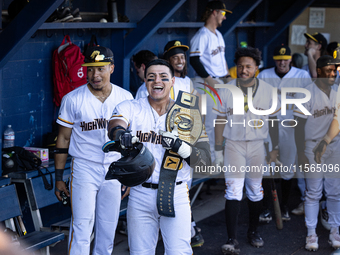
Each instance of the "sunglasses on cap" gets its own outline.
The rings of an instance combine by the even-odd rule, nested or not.
[[[220,10],[219,10],[222,15],[225,16],[226,15],[226,11]]]

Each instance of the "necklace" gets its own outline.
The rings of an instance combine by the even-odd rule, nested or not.
[[[253,98],[255,91],[256,93],[257,85],[257,78],[255,78],[255,83],[252,87],[252,96]],[[245,98],[247,95],[248,94],[244,92],[240,84],[239,79],[237,79],[237,87],[241,89],[244,96]],[[248,87],[247,88],[248,90]]]
[[[156,129],[157,121],[155,116],[154,111],[150,103],[149,101],[149,103],[150,109],[153,116],[154,121],[154,125],[153,129],[155,130]],[[169,102],[165,113],[167,113],[169,109],[170,103],[170,99]]]
[[[327,92],[322,88],[319,86],[317,86],[320,90],[324,92],[327,96],[329,95],[329,91]]]

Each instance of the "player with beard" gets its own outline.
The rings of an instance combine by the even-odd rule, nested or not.
[[[204,26],[199,29],[191,40],[190,43],[191,47],[190,54],[190,64],[191,64],[198,76],[193,79],[195,89],[200,93],[205,93],[202,89],[209,89],[201,83],[205,83],[212,87],[213,87],[217,84],[227,83],[226,78],[230,77],[227,63],[225,57],[225,44],[223,36],[218,30],[217,28],[222,26],[222,22],[227,18],[225,16],[232,13],[231,11],[227,10],[225,4],[221,1],[214,0],[207,3],[205,10],[202,16],[202,21],[205,22]],[[205,125],[209,140],[212,157],[212,161],[215,161],[214,154],[215,136],[214,131],[213,122],[217,115],[212,110],[215,101],[209,96],[207,96],[207,114],[205,117]]]
[[[273,120],[278,112],[276,109],[271,115],[257,115],[248,110],[248,96],[252,96],[253,100],[252,104],[255,109],[269,109],[273,106],[272,86],[259,79],[255,78],[255,74],[260,64],[261,59],[259,50],[249,47],[247,48],[238,48],[236,52],[234,61],[237,66],[237,73],[238,79],[232,81],[228,84],[238,88],[243,92],[244,100],[244,115],[233,114],[233,94],[228,88],[221,88],[219,92],[222,102],[215,111],[219,120],[215,126],[215,152],[216,164],[223,166],[231,166],[235,171],[225,172],[225,181],[226,185],[225,196],[226,200],[225,207],[225,216],[228,236],[227,243],[222,246],[222,252],[225,254],[238,254],[240,251],[237,239],[237,230],[238,216],[243,193],[243,187],[246,186],[246,194],[248,198],[249,216],[249,226],[247,235],[249,243],[256,247],[261,247],[265,244],[257,231],[259,221],[259,217],[262,207],[263,192],[261,183],[262,179],[262,169],[260,169],[264,162],[265,155],[264,140],[268,135],[268,129],[270,134],[274,148],[276,148],[278,141],[278,125],[268,125],[269,121],[263,121],[271,117]],[[279,150],[274,149],[270,154],[270,162],[275,162]],[[241,171],[248,166],[258,166],[258,171]],[[223,156],[223,139],[226,138],[224,150]],[[277,121],[271,121],[273,124]]]
[[[327,129],[334,119],[334,115],[337,107],[337,93],[330,87],[334,84],[336,75],[336,66],[340,62],[327,55],[320,57],[317,61],[317,69],[318,79],[305,88],[311,92],[311,99],[302,105],[313,115],[305,115],[298,110],[294,110],[294,114],[297,118],[298,125],[295,128],[295,139],[297,148],[299,165],[305,172],[306,189],[305,194],[305,221],[307,229],[307,233],[305,249],[315,252],[318,248],[318,237],[316,234],[316,228],[318,220],[319,204],[324,188],[327,201],[327,209],[329,217],[328,222],[330,226],[329,242],[332,247],[336,249],[340,249],[340,237],[339,233],[340,219],[340,181],[338,171],[330,169],[339,165],[340,150],[339,152],[340,140],[338,135],[331,136],[327,133]],[[321,152],[325,153],[321,156],[314,158],[314,152]],[[332,140],[333,136],[336,139]],[[325,144],[328,147],[324,148]]]
[[[305,53],[303,53],[307,56],[308,60],[308,64],[302,67],[302,69],[308,71],[312,79],[313,78],[317,78],[316,63],[319,57],[324,55],[327,45],[327,39],[320,33],[317,32],[313,34],[303,33],[306,38],[305,49]]]
[[[275,67],[263,70],[257,77],[263,80],[274,87],[278,89],[279,98],[281,98],[281,88],[298,87],[304,88],[312,82],[307,71],[290,66],[292,59],[290,47],[283,45],[279,45],[274,49],[273,56],[275,63]],[[278,148],[280,152],[280,160],[284,166],[288,166],[288,168],[296,163],[296,148],[294,140],[294,129],[290,127],[286,127],[279,125],[279,144]],[[288,207],[288,203],[292,181],[294,174],[292,168],[291,171],[279,173],[282,178],[280,187],[282,192],[281,206],[282,214],[282,220],[286,221],[290,220],[290,217]],[[265,193],[264,202],[264,210],[260,216],[260,221],[269,222],[272,218],[269,208],[270,201],[270,180],[265,177],[262,183]],[[279,116],[280,121],[287,119],[294,119],[292,105],[287,105],[286,114]],[[296,93],[288,93],[285,98],[292,99],[296,98]],[[304,194],[304,188],[303,186],[302,194]],[[304,182],[302,175],[301,177],[302,182]],[[304,200],[303,196],[301,199]]]

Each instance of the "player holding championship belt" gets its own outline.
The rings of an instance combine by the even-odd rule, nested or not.
[[[110,120],[108,132],[111,141],[120,141],[121,151],[128,150],[139,140],[153,154],[155,162],[155,168],[150,178],[143,184],[131,187],[127,213],[128,237],[130,250],[130,254],[154,254],[157,245],[159,229],[161,229],[166,254],[192,254],[192,249],[190,244],[191,236],[191,216],[190,201],[188,197],[188,189],[186,184],[190,179],[190,166],[210,165],[210,153],[207,138],[200,138],[202,127],[201,117],[198,111],[198,101],[196,97],[188,93],[180,92],[175,103],[169,96],[170,90],[174,83],[174,70],[168,62],[163,60],[153,60],[145,67],[145,81],[149,96],[136,100],[123,102],[116,107]]]

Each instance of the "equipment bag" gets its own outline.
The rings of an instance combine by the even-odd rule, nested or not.
[[[61,44],[53,53],[53,73],[54,93],[54,97],[53,101],[57,107],[60,106],[61,101],[64,95],[68,93],[78,87],[87,83],[86,73],[88,68],[80,66],[84,63],[84,57],[79,47],[71,42],[69,35],[66,35],[63,40]]]
[[[13,172],[28,171],[37,170],[39,175],[42,176],[43,181],[45,189],[50,190],[53,188],[53,180],[52,175],[47,168],[41,166],[42,161],[38,156],[22,147],[14,146],[15,147],[3,148],[2,151],[2,174],[3,176]],[[50,178],[50,184],[47,180],[45,175],[49,174]],[[41,171],[41,168],[45,168],[46,174]]]

